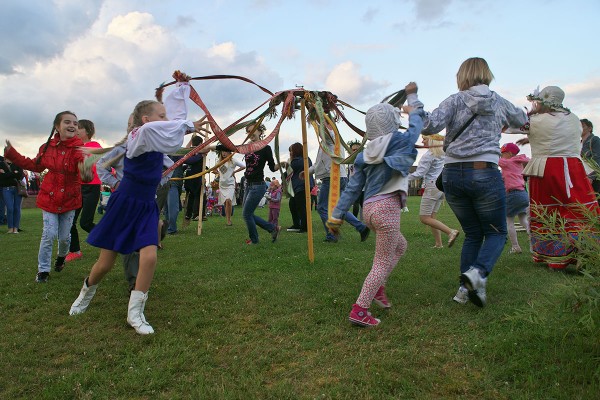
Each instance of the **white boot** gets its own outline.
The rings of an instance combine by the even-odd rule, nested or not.
[[[128,307],[128,315],[127,320],[128,324],[134,328],[138,334],[146,335],[154,333],[153,329],[147,322],[143,313],[148,296],[147,293],[143,293],[142,291],[132,290]]]
[[[69,312],[70,315],[74,315],[84,313],[88,307],[91,301],[95,294],[98,285],[87,286],[87,277],[84,281],[83,286],[77,299],[73,303]]]

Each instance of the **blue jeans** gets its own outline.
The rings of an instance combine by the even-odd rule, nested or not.
[[[324,178],[323,177],[318,196],[317,205],[317,209],[323,224],[326,234],[326,239],[330,240],[334,240],[335,238],[326,226],[326,223],[328,219],[328,202],[330,183],[330,178]],[[344,219],[346,221],[355,228],[358,232],[362,232],[366,227],[366,225],[355,217],[352,213],[346,212]],[[342,177],[340,180],[340,193],[343,191],[349,179]]]
[[[70,240],[70,231],[76,210],[73,210],[60,214],[51,213],[46,211],[42,211],[43,215],[43,229],[38,256],[38,272],[50,272],[51,268],[52,253],[54,240],[58,237],[58,247],[57,256],[66,256],[69,250]]]
[[[459,163],[454,165],[445,165],[443,172],[443,182],[446,199],[452,210],[458,219],[465,235],[461,256],[460,270],[462,274],[472,266],[478,268],[484,277],[490,274],[505,245],[507,235],[506,216],[506,195],[501,173],[497,168],[476,169],[464,167]]]
[[[181,189],[176,183],[171,183],[167,198],[166,216],[169,222],[168,233],[173,233],[177,232],[177,220],[180,210],[180,201]]]
[[[6,218],[6,207],[4,202],[3,195],[0,195],[0,225],[4,225],[7,223]]]
[[[10,187],[3,187],[2,190],[1,196],[3,200],[6,207],[6,220],[8,227],[8,229],[19,228],[20,226],[22,197],[18,193],[17,186],[12,186]]]
[[[271,232],[276,228],[274,225],[255,215],[254,212],[266,192],[266,185],[262,182],[257,184],[248,184],[245,191],[243,206],[243,218],[246,224],[250,238],[253,244],[259,243],[259,238],[256,226]]]

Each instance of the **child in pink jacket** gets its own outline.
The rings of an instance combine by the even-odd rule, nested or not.
[[[278,219],[279,215],[282,196],[282,188],[277,180],[273,180],[270,185],[266,195],[268,202],[269,213],[268,222],[273,224],[274,226],[278,226]]]
[[[501,157],[499,161],[506,191],[507,215],[507,229],[512,246],[510,252],[512,254],[517,254],[522,252],[517,239],[517,235],[514,222],[515,216],[518,216],[521,225],[526,228],[529,235],[529,223],[527,217],[529,206],[529,197],[525,187],[525,183],[523,175],[523,170],[525,166],[530,160],[525,154],[517,155],[520,150],[516,144],[512,143],[507,143],[501,147]]]

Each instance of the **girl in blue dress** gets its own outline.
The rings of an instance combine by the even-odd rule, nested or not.
[[[89,275],[85,280],[80,293],[70,309],[70,316],[85,312],[96,291],[98,283],[112,268],[118,253],[127,254],[137,250],[140,254],[139,269],[135,287],[130,296],[127,321],[139,334],[150,334],[155,331],[145,319],[144,310],[157,261],[157,248],[159,241],[157,229],[159,217],[159,211],[155,201],[156,189],[161,179],[164,153],[174,152],[181,148],[185,134],[199,130],[201,121],[194,122],[184,119],[188,116],[185,101],[189,96],[189,84],[180,82],[178,87],[165,101],[165,105],[155,101],[146,100],[137,104],[133,113],[133,128],[126,138],[126,151],[124,155],[124,175],[117,189],[109,199],[105,216],[89,235],[87,242],[101,249],[100,254]],[[173,120],[169,121],[166,109]]]

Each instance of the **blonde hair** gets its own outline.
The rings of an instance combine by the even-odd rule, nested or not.
[[[470,87],[482,84],[489,85],[494,78],[494,77],[485,59],[477,57],[466,59],[460,66],[456,76],[458,88],[461,91],[469,89]]]
[[[443,156],[444,156],[443,143],[445,142],[438,140],[436,140],[429,138],[429,143],[428,141],[429,146],[429,150],[435,158],[439,158]]]
[[[143,100],[138,103],[135,107],[133,113],[133,127],[138,127],[143,125],[142,117],[149,114],[153,111],[153,107],[158,104],[162,104],[157,101],[153,100]]]

